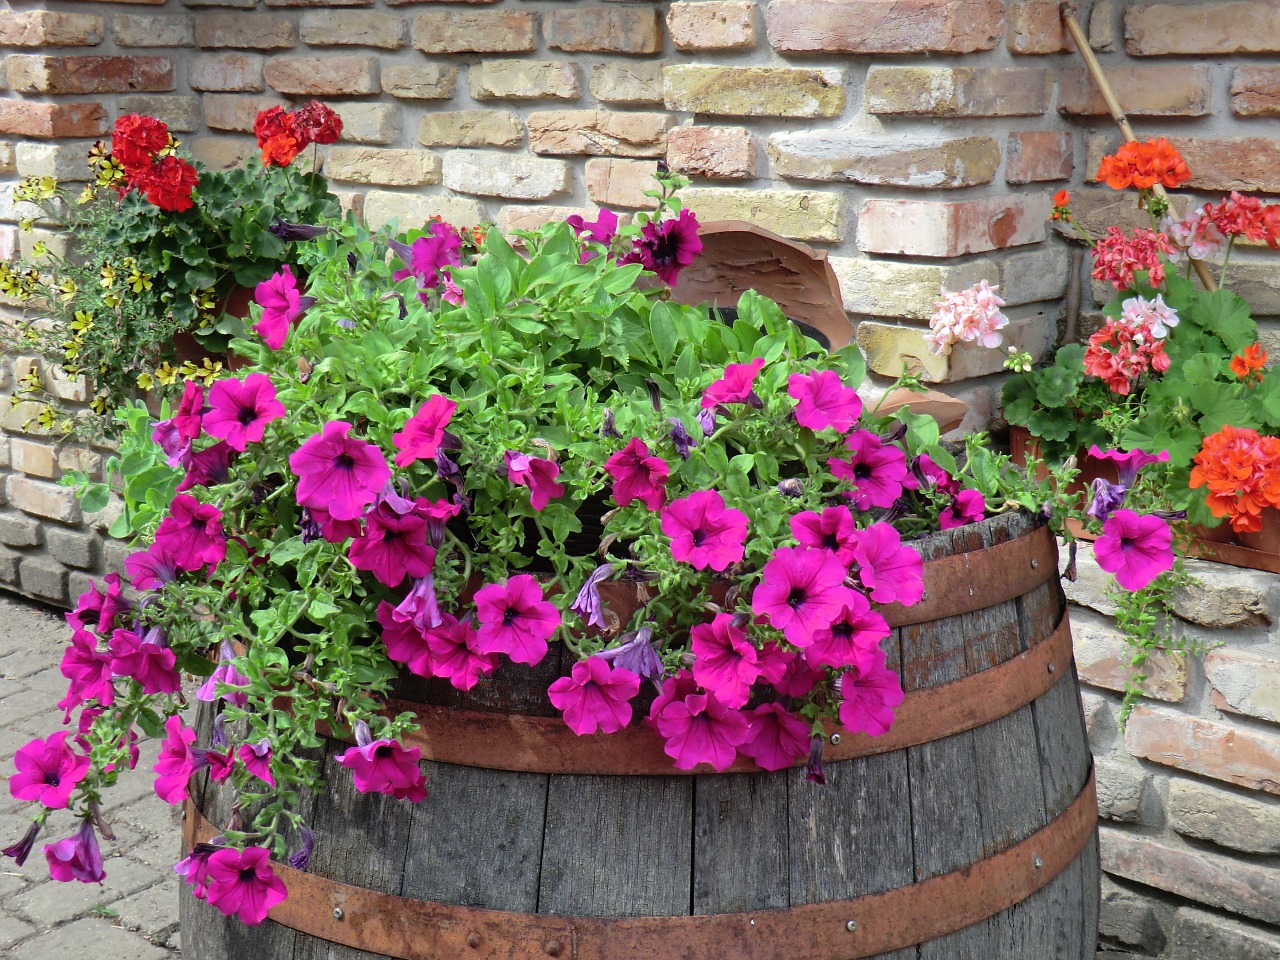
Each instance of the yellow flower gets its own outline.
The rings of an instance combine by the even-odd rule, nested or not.
[[[167,361],[166,361],[154,370],[155,377],[161,384],[168,385],[173,385],[176,381],[180,371]]]
[[[73,360],[78,356],[83,343],[77,339],[64,341],[62,345],[64,358],[67,362]]]
[[[31,252],[32,256],[39,257],[44,256],[48,251],[47,245],[42,239],[33,244]]]
[[[114,187],[125,179],[125,172],[123,166],[113,158],[107,158],[96,167],[95,183],[101,187]]]
[[[95,191],[91,185],[86,185],[75,201],[77,205],[84,205],[92,202],[95,196]]]
[[[191,295],[192,301],[197,310],[202,311],[211,311],[216,307],[217,301],[213,289],[194,290]]]
[[[152,289],[152,275],[141,272],[135,265],[125,281],[127,285],[133,293],[140,293],[146,290]]]
[[[114,284],[117,277],[116,271],[113,265],[109,263],[104,263],[101,268],[100,273],[100,285],[104,288],[110,289]]]
[[[91,167],[96,167],[111,156],[108,148],[106,144],[103,140],[97,140],[89,150],[87,154],[87,161]]]
[[[145,372],[138,375],[136,382],[138,387],[142,389],[149,390],[155,386],[155,381],[151,374]]]
[[[38,187],[36,177],[27,177],[18,183],[14,190],[14,199],[22,201],[32,201],[37,197]]]
[[[57,420],[57,412],[51,405],[45,405],[38,416],[37,421],[40,427],[44,429],[48,429],[52,428]]]
[[[121,303],[121,298],[115,294],[103,295],[103,301],[105,305],[111,308],[117,307]]]
[[[100,415],[106,415],[110,409],[105,395],[99,395],[90,403],[90,407],[93,412]]]
[[[19,383],[23,384],[29,390],[40,390],[43,386],[43,379],[38,365],[33,363],[25,375],[19,378]]]
[[[37,185],[37,196],[41,199],[52,199],[56,194],[58,183],[57,179],[51,176],[44,176],[39,178]]]
[[[198,367],[191,361],[185,362],[182,366],[182,373],[186,378],[200,380],[206,387],[223,371],[223,363],[215,362],[207,357],[202,360],[202,366]]]
[[[34,219],[27,218],[19,221],[19,227],[22,232],[29,232],[33,229],[34,223]]]
[[[170,133],[167,144],[157,152],[157,156],[162,156],[175,155],[181,143]]]
[[[78,291],[78,288],[74,280],[70,278],[65,278],[58,283],[58,299],[65,303],[69,303],[74,300]]]
[[[70,325],[71,329],[80,332],[84,332],[94,327],[94,318],[90,312],[79,310],[74,313],[74,318]]]

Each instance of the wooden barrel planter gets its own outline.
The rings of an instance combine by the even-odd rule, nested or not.
[[[185,960],[354,960],[362,958],[513,960],[712,960],[1094,960],[1100,876],[1093,781],[1053,538],[1025,517],[1004,517],[934,536],[917,544],[926,558],[926,598],[914,608],[885,607],[894,632],[885,643],[908,692],[891,731],[879,739],[846,734],[826,750],[824,786],[806,780],[803,766],[766,774],[745,763],[724,774],[675,772],[656,737],[640,724],[612,736],[574,737],[545,699],[546,672],[499,673],[466,697],[431,680],[417,692],[429,796],[418,805],[356,793],[348,771],[328,761],[329,791],[307,812],[319,838],[309,874],[279,867],[290,894],[260,927],[247,927],[182,892],[181,919]],[[214,784],[195,783],[184,827],[184,843],[209,838],[227,809]]]

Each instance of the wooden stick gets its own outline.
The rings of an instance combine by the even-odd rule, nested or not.
[[[1137,141],[1136,136],[1103,71],[1089,44],[1087,39],[1072,10],[1073,4],[1068,1],[1059,5],[1063,21],[1079,52],[1093,81],[1101,93],[1108,110],[1120,129],[1126,142]],[[1205,289],[1211,292],[1218,288],[1208,267],[1200,260],[1190,257],[1190,261]],[[1162,184],[1156,183],[1152,189],[1155,194],[1167,200],[1168,195]]]

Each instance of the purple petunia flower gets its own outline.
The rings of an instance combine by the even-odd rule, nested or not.
[[[570,607],[582,620],[587,626],[603,629],[608,625],[603,614],[602,602],[599,595],[598,584],[613,575],[613,567],[609,564],[603,564],[595,568],[579,591]]]
[[[431,224],[428,234],[417,238],[409,245],[393,240],[388,241],[390,248],[406,266],[393,273],[393,280],[399,281],[411,276],[416,280],[421,301],[427,302],[425,291],[439,286],[442,282],[441,267],[460,265],[461,238],[456,229],[447,223],[437,221]]]
[[[505,654],[515,662],[532,666],[544,658],[548,649],[547,642],[561,624],[561,615],[555,605],[545,600],[540,586],[531,575],[520,574],[510,578],[503,584],[488,584],[478,590],[474,597],[477,613],[478,635],[475,648],[479,653]]]
[[[214,702],[221,698],[238,707],[243,707],[247,702],[247,696],[242,690],[249,685],[249,679],[239,672],[233,663],[235,654],[230,642],[223,640],[220,647],[220,661],[213,673],[197,691],[197,699],[207,702]]]
[[[105,878],[103,863],[92,822],[85,818],[79,831],[71,836],[44,847],[51,877],[60,882],[75,880],[86,883],[101,883]]]
[[[644,625],[639,630],[623,634],[620,638],[620,645],[601,651],[597,656],[615,665],[631,671],[642,679],[656,682],[662,679],[665,670],[662,661],[651,641],[653,629]]]
[[[619,259],[619,263],[639,263],[656,274],[664,283],[673,286],[677,283],[679,273],[701,253],[703,245],[698,233],[699,223],[693,212],[683,208],[677,217],[658,222],[650,221],[643,225],[641,235],[629,253]]]
[[[296,497],[301,506],[324,509],[335,520],[355,520],[361,516],[365,507],[373,502],[390,477],[391,470],[379,449],[366,441],[349,436],[352,425],[344,421],[328,421],[321,432],[310,437],[289,459],[290,467],[298,477]]]
[[[301,296],[291,267],[285,263],[278,272],[256,286],[253,300],[262,308],[260,320],[252,326],[271,350],[279,350],[285,343],[292,323],[309,307],[315,303],[315,298]]]
[[[0,854],[13,858],[19,867],[24,865],[32,850],[41,829],[42,824],[40,819],[32,822],[23,836],[15,843],[1,850]]]
[[[672,426],[669,436],[676,449],[677,454],[684,460],[688,460],[690,456],[690,451],[697,446],[696,440],[690,435],[682,420],[672,417],[667,419]]]
[[[580,258],[580,263],[587,263],[597,255],[596,251],[586,246],[587,242],[603,245],[607,250],[616,235],[619,221],[618,216],[610,210],[601,208],[595,221],[585,221],[581,215],[574,214],[566,218],[566,222],[573,231],[584,243]]]

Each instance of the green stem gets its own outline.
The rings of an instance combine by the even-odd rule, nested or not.
[[[1225,282],[1228,266],[1235,242],[1235,237],[1233,236],[1228,239],[1224,255],[1224,258],[1219,277],[1218,284],[1220,289],[1225,288]]]

